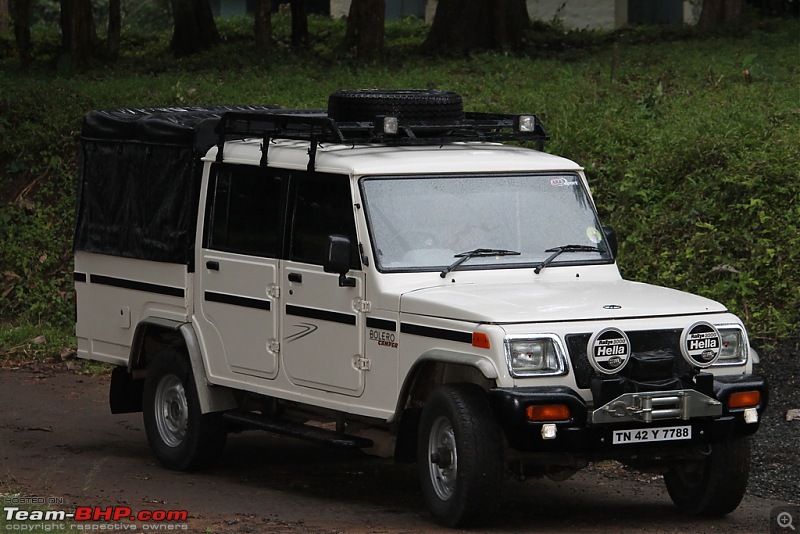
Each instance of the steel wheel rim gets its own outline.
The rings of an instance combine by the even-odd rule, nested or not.
[[[433,423],[430,431],[428,448],[429,464],[429,473],[432,486],[437,496],[442,500],[447,500],[455,493],[457,480],[457,451],[455,433],[452,425],[447,418],[440,416]]]
[[[161,440],[170,447],[176,447],[181,444],[185,437],[188,420],[188,406],[184,387],[179,378],[174,375],[167,375],[162,378],[158,385],[155,398],[155,421]]]

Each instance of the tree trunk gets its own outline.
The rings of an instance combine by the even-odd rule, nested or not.
[[[211,8],[209,0],[194,0],[196,22],[200,33],[201,41],[206,44],[206,48],[212,47],[220,42],[220,36],[215,21],[213,12]]]
[[[259,50],[265,51],[269,49],[271,45],[272,34],[271,19],[271,14],[272,0],[257,0],[255,5],[254,20],[254,32],[256,45]]]
[[[351,0],[346,23],[346,32],[342,44],[344,48],[348,50],[352,48],[356,45],[358,25],[358,2]]]
[[[0,0],[0,32],[5,32],[9,30],[9,0]]]
[[[307,1],[305,0],[291,0],[291,43],[293,48],[306,47],[308,40]]]
[[[380,58],[383,48],[385,15],[386,5],[385,0],[352,0],[347,21],[347,29],[343,44],[347,48],[356,47],[356,56],[360,59],[371,61]]]
[[[190,55],[197,52],[202,48],[195,20],[193,0],[171,0],[171,4],[174,24],[173,29],[173,34],[171,42],[171,48],[175,54],[179,56]]]
[[[212,11],[208,0],[171,0],[174,25],[171,49],[178,56],[186,56],[214,46],[219,42],[220,37],[216,27]]]
[[[741,21],[744,9],[745,0],[726,0],[724,6],[723,15],[725,23],[737,23]]]
[[[743,13],[744,4],[744,0],[703,0],[702,10],[698,22],[698,27],[702,29],[708,29],[723,24],[735,24],[741,22]]]
[[[62,49],[69,57],[71,69],[82,70],[92,63],[96,56],[97,38],[92,9],[91,0],[62,0],[60,14],[62,38]]]
[[[525,0],[439,0],[432,25],[423,47],[429,50],[440,49],[450,49],[466,53],[478,49],[491,49],[513,47],[520,44],[524,36],[524,31],[530,23]]]
[[[30,12],[31,0],[14,0],[11,4],[16,44],[21,62],[24,66],[30,63],[32,52],[32,46],[30,28]]]
[[[106,46],[106,52],[110,59],[115,60],[117,59],[119,53],[121,29],[121,5],[120,0],[109,0],[109,13]]]

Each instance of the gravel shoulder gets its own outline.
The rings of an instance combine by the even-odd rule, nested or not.
[[[761,357],[761,363],[756,367],[756,372],[768,377],[770,392],[769,406],[762,420],[760,429],[753,439],[753,462],[748,491],[754,495],[780,499],[800,505],[800,419],[787,420],[787,412],[800,409],[800,336],[794,340],[785,343],[776,351],[771,351]]]

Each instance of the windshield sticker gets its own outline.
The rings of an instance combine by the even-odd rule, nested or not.
[[[578,185],[578,180],[573,180],[571,181],[564,177],[555,177],[550,180],[550,185],[554,187],[572,187]]]
[[[586,235],[589,240],[593,243],[598,244],[602,241],[603,237],[601,232],[597,228],[593,227],[588,227],[586,230]]]

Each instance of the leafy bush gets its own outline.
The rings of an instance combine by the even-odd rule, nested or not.
[[[125,30],[119,64],[71,77],[53,71],[47,43],[57,43],[57,35],[36,34],[39,64],[20,72],[12,52],[0,57],[0,180],[3,204],[0,215],[0,318],[66,325],[72,321],[70,256],[77,138],[82,117],[89,109],[179,104],[256,103],[323,108],[329,93],[342,88],[371,87],[446,88],[461,92],[470,111],[537,112],[553,138],[546,149],[585,164],[601,215],[621,236],[620,267],[625,277],[699,293],[721,301],[744,318],[753,336],[764,343],[797,334],[800,321],[800,205],[796,183],[800,183],[800,120],[796,82],[800,73],[795,50],[798,21],[764,21],[752,24],[749,35],[704,34],[685,28],[671,32],[638,29],[606,34],[532,31],[525,54],[487,53],[455,58],[425,57],[415,51],[425,36],[425,27],[412,19],[388,24],[386,61],[371,65],[359,64],[339,47],[345,23],[312,17],[310,21],[311,44],[307,50],[295,53],[288,48],[288,15],[276,14],[274,48],[264,55],[249,41],[250,21],[243,19],[220,24],[223,45],[194,57],[177,60],[165,53],[170,33]]]

